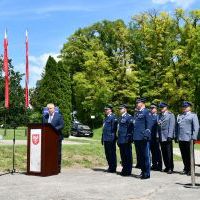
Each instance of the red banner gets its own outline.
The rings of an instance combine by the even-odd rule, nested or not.
[[[4,45],[4,58],[3,69],[5,73],[5,108],[9,108],[9,73],[8,58],[8,43],[7,34],[5,30]]]
[[[28,87],[29,79],[29,67],[28,52],[28,33],[26,30],[26,70],[25,85],[25,107],[28,108],[29,106],[29,91]]]

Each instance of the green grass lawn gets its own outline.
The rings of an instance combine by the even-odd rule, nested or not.
[[[6,132],[5,129],[0,129],[0,134],[3,138],[5,140],[12,140],[14,136],[14,129],[6,129]],[[23,140],[27,139],[26,134],[26,129],[27,131],[26,127],[20,127],[15,130],[16,139],[19,140]]]
[[[87,138],[88,140],[81,138],[71,139],[66,137],[65,140],[74,141],[85,143],[82,145],[73,144],[69,145],[63,145],[62,152],[62,168],[76,167],[79,168],[83,167],[88,168],[92,168],[104,166],[108,166],[107,165],[104,153],[104,149],[101,143],[101,133],[102,129],[101,128],[94,130],[94,138]],[[8,169],[12,169],[12,146],[6,146],[0,144],[0,171],[7,171]],[[26,171],[26,146],[20,145],[16,145],[16,169],[22,171]],[[25,134],[25,129],[20,129],[16,131],[17,139],[26,139]],[[6,139],[13,139],[13,130],[9,130],[5,138]],[[136,158],[135,153],[134,144],[133,146],[133,158],[134,164],[136,163],[135,158]],[[120,161],[119,150],[117,147],[118,162]],[[181,158],[177,156],[174,156],[174,160],[181,160]],[[200,145],[194,145],[199,147]],[[175,146],[178,147],[176,143]]]

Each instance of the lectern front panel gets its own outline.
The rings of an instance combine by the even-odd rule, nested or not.
[[[34,172],[39,173],[41,172],[41,146],[42,130],[40,129],[31,129],[30,132],[30,172]]]

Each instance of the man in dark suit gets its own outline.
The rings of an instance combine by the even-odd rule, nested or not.
[[[61,170],[61,159],[62,155],[61,157],[62,141],[63,139],[62,130],[64,127],[64,121],[62,116],[59,112],[55,112],[55,105],[51,103],[49,103],[48,105],[47,103],[48,113],[44,114],[43,117],[43,123],[51,123],[52,126],[57,130],[59,134],[59,138],[58,153],[58,162],[59,170]]]

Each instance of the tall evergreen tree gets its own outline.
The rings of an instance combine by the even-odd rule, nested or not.
[[[67,67],[60,61],[57,63],[53,57],[49,56],[44,71],[42,75],[42,79],[38,82],[37,86],[33,94],[32,95],[31,102],[33,106],[36,110],[37,111],[41,112],[41,109],[47,105],[49,103],[53,103],[57,106],[58,106],[60,110],[63,115],[65,123],[64,134],[64,135],[68,135],[70,131],[71,125],[71,84],[70,80],[69,71]]]

